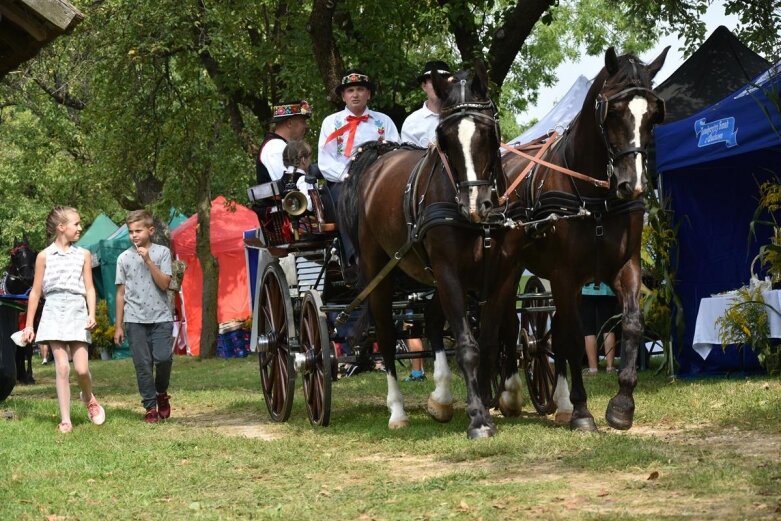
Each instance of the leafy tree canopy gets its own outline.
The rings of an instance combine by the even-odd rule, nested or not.
[[[608,45],[637,52],[647,51],[664,31],[682,33],[690,50],[705,37],[701,17],[711,0],[399,0],[395,2],[368,2],[361,0],[258,0],[254,2],[191,0],[76,0],[86,18],[73,35],[60,38],[37,59],[0,81],[0,246],[5,247],[26,230],[43,246],[43,217],[56,203],[77,206],[87,224],[101,211],[120,221],[127,210],[148,206],[163,214],[171,206],[190,214],[202,203],[221,193],[243,202],[246,187],[252,184],[254,153],[267,128],[272,103],[301,97],[312,101],[316,112],[311,123],[315,133],[322,118],[336,108],[333,90],[345,66],[360,66],[379,81],[380,89],[371,106],[390,114],[398,123],[425,98],[413,81],[426,59],[442,58],[458,68],[480,58],[488,63],[506,137],[516,134],[514,114],[535,103],[538,90],[555,82],[554,69],[566,59],[575,60],[582,47],[590,54],[601,54]],[[739,35],[753,47],[774,59],[779,54],[779,10],[774,0],[725,1],[727,12],[740,15]]]

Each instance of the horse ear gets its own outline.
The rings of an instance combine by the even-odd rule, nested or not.
[[[667,46],[656,59],[647,66],[647,70],[651,79],[653,79],[665,62],[666,56],[671,46]]]
[[[446,76],[443,76],[438,73],[437,70],[432,70],[431,75],[431,79],[433,88],[437,96],[440,100],[444,102],[446,100],[451,84]]]
[[[482,99],[487,98],[488,88],[488,74],[486,66],[483,60],[475,60],[474,67],[474,74],[471,85],[472,92],[478,97]]]
[[[605,54],[605,65],[607,72],[611,75],[615,74],[619,70],[619,66],[618,59],[615,49],[611,45],[607,50]]]

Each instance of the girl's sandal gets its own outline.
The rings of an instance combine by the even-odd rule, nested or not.
[[[72,423],[63,422],[58,425],[59,432],[64,434],[69,433],[72,431]]]

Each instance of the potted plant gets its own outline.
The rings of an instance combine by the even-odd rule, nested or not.
[[[110,322],[106,300],[99,300],[96,307],[96,320],[97,324],[95,328],[91,333],[93,346],[100,354],[101,360],[109,360],[112,358],[114,343],[114,334],[115,328]]]
[[[771,226],[773,231],[769,243],[761,246],[759,250],[759,258],[762,264],[766,269],[771,278],[772,287],[777,290],[781,285],[781,229],[775,217],[775,212],[781,209],[781,182],[777,179],[763,183],[759,186],[760,198],[750,226],[750,239],[756,237],[756,225],[763,225]]]
[[[764,301],[761,286],[751,287],[739,288],[735,303],[728,308],[723,316],[717,319],[716,324],[719,329],[719,335],[723,348],[730,344],[736,344],[739,349],[747,345],[751,346],[761,365],[765,368],[769,375],[781,375],[781,346],[770,337],[769,313],[779,313]]]

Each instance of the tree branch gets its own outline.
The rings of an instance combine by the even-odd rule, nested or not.
[[[466,63],[471,63],[477,58],[483,58],[478,54],[480,48],[478,40],[478,27],[476,26],[474,17],[469,7],[469,2],[462,0],[438,0],[440,7],[448,7],[448,19],[450,32],[453,34],[463,62]]]
[[[70,96],[65,88],[58,88],[56,89],[44,84],[42,80],[36,78],[34,79],[35,83],[51,97],[57,103],[72,109],[78,110],[82,110],[87,106],[84,102],[74,97]]]
[[[194,25],[194,39],[200,60],[209,76],[225,99],[225,107],[232,129],[241,142],[244,149],[248,154],[252,149],[252,144],[246,131],[244,121],[239,106],[239,100],[243,98],[250,102],[251,106],[256,104],[254,97],[240,92],[233,88],[227,87],[223,80],[224,75],[218,63],[208,49],[211,39],[208,30],[209,25],[206,19],[206,8],[204,0],[198,0],[198,11],[199,23]]]
[[[513,8],[508,10],[501,23],[492,36],[492,40],[488,53],[488,59],[491,79],[500,89],[518,53],[526,40],[544,13],[554,5],[555,0],[518,0]]]

